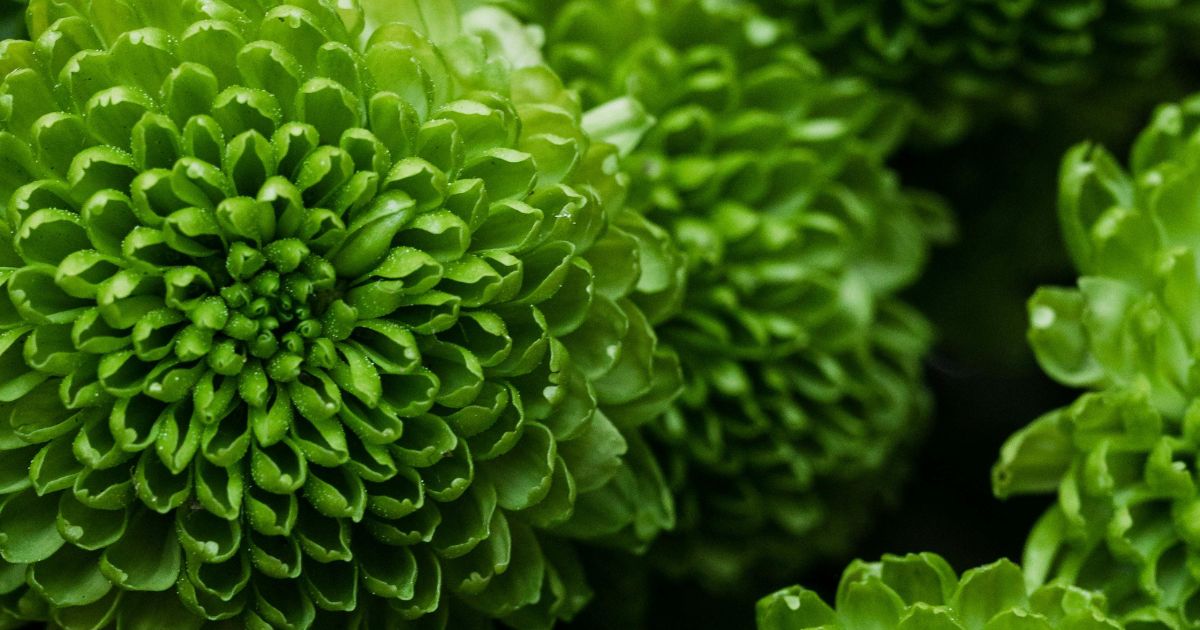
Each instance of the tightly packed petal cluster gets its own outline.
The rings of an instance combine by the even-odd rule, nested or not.
[[[905,131],[910,111],[861,81],[828,79],[781,26],[744,4],[681,0],[657,2],[576,0],[564,3],[509,2],[545,28],[547,62],[597,110],[584,118],[601,117],[611,100],[632,95],[658,120],[623,162],[632,179],[630,204],[672,233],[687,261],[689,284],[680,315],[659,320],[659,336],[680,352],[687,386],[681,400],[656,427],[655,444],[678,494],[680,533],[662,544],[669,567],[728,584],[758,561],[786,571],[815,554],[841,554],[881,492],[899,478],[894,457],[900,445],[917,435],[928,405],[919,373],[930,335],[923,319],[893,297],[920,271],[931,237],[933,204],[902,189],[883,161]]]
[[[1200,376],[1195,359],[1200,355],[1200,206],[1200,99],[1162,107],[1135,144],[1128,172],[1102,149],[1084,145],[1068,154],[1061,173],[1060,214],[1067,245],[1081,274],[1076,288],[1043,288],[1030,300],[1030,339],[1046,373],[1063,383],[1094,390],[1069,407],[1044,416],[1009,440],[994,474],[999,495],[1058,491],[1058,501],[1029,537],[1025,567],[1032,581],[1061,576],[1085,588],[1103,588],[1118,613],[1156,608],[1178,614],[1190,628],[1200,623],[1199,529]]]
[[[668,406],[679,390],[678,362],[664,352],[634,298],[643,275],[662,274],[642,237],[657,231],[622,207],[625,192],[614,146],[591,141],[581,130],[579,105],[546,67],[515,70],[464,33],[453,3],[307,0],[34,0],[27,11],[32,40],[0,43],[0,194],[8,200],[0,244],[0,609],[11,618],[49,620],[62,627],[186,628],[223,620],[256,628],[457,626],[469,619],[498,619],[519,627],[543,627],[578,610],[590,595],[569,541],[579,538],[638,548],[672,521],[670,494],[636,429]]]
[[[867,0],[848,3],[840,0],[769,0],[764,3],[796,25],[802,41],[835,69],[861,73],[885,84],[900,86],[916,95],[927,115],[921,128],[932,137],[947,141],[956,139],[981,114],[993,110],[1027,110],[1062,88],[1078,88],[1112,77],[1151,77],[1161,72],[1200,25],[1200,3],[1190,0],[1057,0],[1018,1],[994,0]]]
[[[758,605],[758,630],[955,630],[981,629],[990,630],[1163,630],[1179,628],[1168,619],[1142,618],[1119,621],[1107,615],[1104,596],[1059,582],[1033,589],[1027,588],[1020,568],[1006,559],[956,575],[948,563],[937,555],[925,553],[886,557],[875,563],[856,561],[847,568],[837,589],[836,610],[824,603],[816,593],[797,587],[782,590],[761,600]]]

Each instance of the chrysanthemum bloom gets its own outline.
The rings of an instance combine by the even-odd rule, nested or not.
[[[785,589],[760,600],[757,612],[758,630],[971,630],[1174,630],[1181,627],[1168,616],[1140,616],[1119,620],[1108,615],[1105,596],[1060,582],[1029,589],[1019,567],[1005,559],[964,572],[960,578],[946,561],[932,553],[902,556],[886,556],[879,562],[854,561],[844,572],[836,595],[836,609],[824,603],[816,593],[799,587]]]
[[[590,594],[572,550],[572,538],[641,546],[671,519],[670,493],[636,431],[678,393],[677,369],[631,297],[649,276],[663,276],[652,226],[624,209],[615,149],[582,133],[578,104],[544,66],[513,71],[466,34],[450,1],[33,0],[27,16],[33,40],[0,43],[0,193],[8,202],[0,248],[4,299],[0,304],[0,608],[13,619],[47,619],[66,627],[187,628],[220,621],[256,628],[443,626],[498,618],[518,627],[543,627],[580,609]]]
[[[1084,588],[1104,590],[1117,613],[1156,608],[1178,614],[1190,628],[1200,623],[1200,497],[1197,492],[1200,445],[1200,375],[1195,358],[1200,355],[1200,232],[1197,203],[1200,194],[1200,98],[1162,108],[1136,143],[1128,171],[1102,149],[1084,145],[1068,154],[1061,173],[1060,214],[1067,245],[1081,276],[1075,288],[1043,288],[1030,300],[1030,338],[1045,372],[1062,383],[1094,390],[1069,407],[1044,416],[1009,440],[994,473],[998,495],[1058,491],[1058,501],[1029,536],[1025,564],[1031,581],[1061,577]]]
[[[900,2],[893,0],[759,0],[774,13],[795,25],[803,43],[834,69],[860,73],[886,85],[902,87],[922,103],[921,140],[954,140],[981,117],[1027,114],[1074,91],[1110,80],[1158,78],[1200,28],[1200,4],[1194,0],[916,0]]]
[[[826,78],[781,26],[743,4],[679,0],[657,2],[574,0],[564,3],[509,2],[545,28],[547,61],[593,106],[627,94],[643,104],[658,122],[624,162],[632,181],[631,204],[672,232],[688,259],[689,281],[681,315],[658,319],[659,336],[679,350],[685,368],[686,393],[655,431],[655,441],[678,495],[681,533],[661,546],[664,567],[731,584],[754,562],[785,572],[812,554],[841,554],[878,499],[900,476],[894,456],[898,446],[918,433],[927,405],[920,364],[930,337],[923,319],[893,297],[919,273],[929,244],[924,202],[905,193],[882,161],[905,130],[909,110],[861,82]]]

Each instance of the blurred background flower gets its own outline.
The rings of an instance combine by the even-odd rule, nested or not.
[[[933,336],[923,318],[895,296],[921,273],[931,242],[950,237],[949,220],[938,199],[906,189],[884,163],[906,134],[913,110],[863,81],[830,77],[799,46],[787,27],[744,4],[675,0],[654,3],[573,1],[565,3],[507,3],[544,26],[546,59],[583,98],[587,123],[600,121],[630,96],[658,120],[624,161],[632,181],[630,205],[669,230],[687,261],[689,282],[680,313],[656,325],[662,340],[681,353],[686,387],[679,403],[654,428],[652,444],[664,463],[678,500],[679,529],[659,542],[652,555],[659,568],[726,593],[792,574],[816,560],[846,556],[882,501],[892,496],[905,475],[905,456],[922,435],[929,408],[920,365]]]
[[[761,0],[769,10],[794,24],[803,44],[835,71],[867,76],[884,86],[897,87],[920,103],[921,118],[913,141],[922,145],[955,142],[978,127],[1002,119],[1025,121],[1036,120],[1054,109],[1080,110],[1081,98],[1087,92],[1160,80],[1179,55],[1195,52],[1194,38],[1200,26],[1200,4],[1192,0],[1053,0],[1031,1],[915,0],[900,2],[885,0]],[[1153,92],[1135,88],[1131,96],[1153,104]]]

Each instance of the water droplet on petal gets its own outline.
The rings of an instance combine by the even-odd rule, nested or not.
[[[1047,306],[1039,306],[1034,308],[1031,314],[1031,322],[1034,328],[1041,329],[1046,329],[1053,325],[1056,320],[1056,314],[1053,309]]]

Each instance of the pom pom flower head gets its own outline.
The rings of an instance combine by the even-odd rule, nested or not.
[[[927,203],[903,191],[882,162],[905,130],[910,110],[859,81],[827,78],[779,24],[745,4],[679,0],[653,2],[583,0],[539,2],[505,2],[544,27],[548,63],[595,108],[584,119],[609,138],[623,126],[603,124],[614,99],[633,97],[658,120],[624,160],[632,181],[630,203],[673,234],[688,262],[689,280],[679,316],[657,318],[660,337],[679,351],[685,369],[686,393],[655,430],[655,443],[678,493],[681,535],[663,544],[664,565],[731,585],[756,562],[787,571],[811,555],[841,553],[888,481],[901,477],[893,467],[898,446],[916,434],[927,405],[919,365],[929,337],[924,320],[893,297],[920,271],[932,235]]]
[[[758,630],[970,630],[1170,630],[1181,627],[1166,617],[1142,617],[1120,621],[1109,616],[1104,595],[1059,583],[1028,589],[1020,568],[1006,559],[956,575],[948,563],[937,555],[927,553],[885,557],[878,563],[855,562],[847,568],[837,589],[836,609],[825,604],[816,593],[797,587],[782,590],[758,602]]]
[[[941,0],[840,2],[836,0],[765,0],[763,4],[795,25],[803,42],[821,59],[840,71],[856,72],[909,92],[923,105],[922,140],[956,141],[979,118],[1027,113],[1059,96],[1115,78],[1147,79],[1160,76],[1200,21],[1195,1],[1089,0],[1083,2],[974,0]]]
[[[9,200],[0,248],[4,300],[0,306],[0,608],[11,618],[51,620],[62,627],[192,627],[220,619],[261,628],[442,625],[480,617],[535,628],[572,615],[589,597],[570,539],[639,547],[671,521],[670,495],[636,432],[678,393],[677,369],[634,300],[641,278],[676,274],[640,239],[651,227],[622,210],[624,191],[614,149],[581,132],[578,104],[543,66],[512,71],[465,33],[452,3],[301,0],[34,0],[27,11],[32,40],[0,44],[0,194]]]
[[[1009,440],[994,474],[999,495],[1058,491],[1058,503],[1035,528],[1026,547],[1026,569],[1032,581],[1060,576],[1086,588],[1104,589],[1116,611],[1160,609],[1179,615],[1190,628],[1200,624],[1200,578],[1195,570],[1200,546],[1197,454],[1200,450],[1200,377],[1195,361],[1200,352],[1200,230],[1196,203],[1200,194],[1200,102],[1197,98],[1161,108],[1135,145],[1128,171],[1103,150],[1086,144],[1067,154],[1061,173],[1060,216],[1068,248],[1082,276],[1074,288],[1043,288],[1030,300],[1030,338],[1045,372],[1063,383],[1095,390],[1065,409],[1049,413]]]

